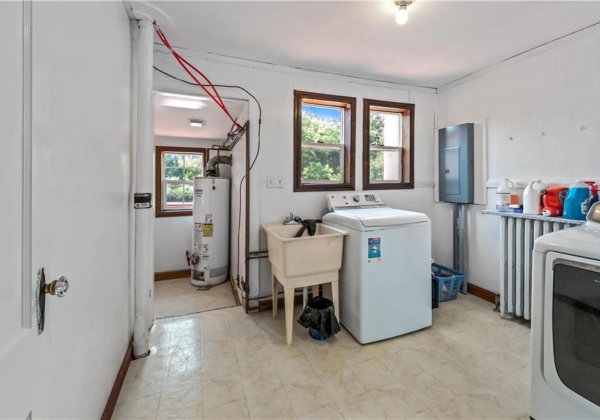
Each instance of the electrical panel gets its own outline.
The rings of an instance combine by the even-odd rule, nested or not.
[[[439,200],[445,202],[467,204],[473,203],[474,195],[474,123],[467,123],[459,125],[443,128],[438,130],[439,152]]]

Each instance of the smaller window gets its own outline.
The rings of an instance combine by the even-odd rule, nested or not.
[[[314,93],[294,91],[294,191],[321,191],[354,189],[355,118],[354,111],[357,99],[353,98]]]
[[[155,199],[156,217],[183,216],[192,215],[193,199],[193,186],[194,178],[203,175],[204,163],[207,149],[199,148],[156,146],[156,167],[156,195]]]
[[[367,190],[382,189],[414,189],[414,104],[408,104],[365,99],[363,113],[363,189]]]

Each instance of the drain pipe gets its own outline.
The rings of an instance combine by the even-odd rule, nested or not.
[[[154,321],[153,301],[154,277],[154,216],[152,206],[153,168],[154,136],[153,91],[152,81],[154,28],[151,21],[143,18],[139,22],[138,67],[137,112],[136,177],[136,192],[134,196],[135,220],[135,256],[134,321],[133,354],[134,359],[146,357],[149,353],[149,330]]]
[[[232,162],[232,158],[229,156],[223,156],[219,155],[211,158],[207,163],[205,172],[207,177],[220,177],[220,172],[218,164],[225,164],[231,166]]]

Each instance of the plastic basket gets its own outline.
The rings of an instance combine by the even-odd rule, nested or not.
[[[438,300],[439,302],[455,300],[461,288],[464,278],[464,274],[436,263],[432,263],[432,278],[438,281]]]

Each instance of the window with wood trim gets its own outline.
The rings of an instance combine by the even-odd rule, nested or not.
[[[298,91],[294,91],[294,191],[313,191],[354,190],[355,155],[355,116],[356,98]]]
[[[410,104],[364,99],[363,108],[363,190],[388,189],[414,189],[414,115],[415,109],[414,104]]]
[[[203,148],[198,148],[163,146],[157,146],[155,150],[155,164],[156,176],[155,183],[156,191],[155,196],[156,217],[187,216],[192,215],[193,197],[193,186],[194,178],[203,175],[207,151]]]

